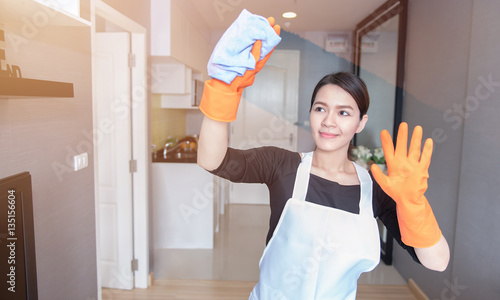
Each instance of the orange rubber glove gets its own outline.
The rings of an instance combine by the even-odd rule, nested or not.
[[[388,170],[388,176],[386,176],[375,163],[371,167],[372,174],[381,187],[397,204],[396,208],[402,240],[406,245],[419,248],[425,248],[435,245],[440,239],[442,234],[428,201],[424,195],[427,188],[428,169],[430,164],[433,147],[432,139],[427,139],[421,154],[422,127],[418,126],[414,129],[408,152],[407,151],[408,127],[407,123],[401,123],[399,127],[395,151],[389,131],[385,130],[381,131],[381,139]]]
[[[210,79],[205,82],[203,94],[199,108],[206,116],[216,121],[229,122],[235,121],[239,104],[244,88],[252,85],[256,75],[263,67],[274,50],[259,61],[262,43],[261,41],[256,41],[253,46],[251,52],[257,62],[254,70],[247,70],[243,76],[237,76],[229,85],[224,82],[214,78]],[[275,19],[271,16],[268,20],[270,24],[278,35],[280,34],[280,26],[275,24]]]

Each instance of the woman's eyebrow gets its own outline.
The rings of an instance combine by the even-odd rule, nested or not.
[[[339,109],[349,109],[353,110],[353,107],[350,105],[337,105],[336,108]]]
[[[313,107],[315,105],[319,105],[328,106],[326,102],[319,101],[315,101],[313,104]]]

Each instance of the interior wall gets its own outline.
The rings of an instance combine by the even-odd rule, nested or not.
[[[161,95],[157,94],[152,94],[152,116],[151,120],[152,126],[152,144],[156,145],[156,149],[158,150],[164,147],[167,139],[171,137],[179,139],[186,135],[186,111],[183,109],[171,109],[161,108]]]
[[[500,2],[492,0],[453,0],[431,1],[409,1],[408,34],[403,119],[412,127],[418,124],[422,125],[425,137],[433,137],[435,146],[430,171],[429,188],[426,194],[442,230],[451,248],[451,261],[446,271],[441,273],[430,271],[412,262],[405,252],[394,246],[394,265],[406,279],[413,278],[431,299],[498,299],[500,294],[498,269],[500,260],[497,250],[500,246],[500,241],[492,236],[499,231],[500,205],[498,201],[500,173],[496,151],[490,151],[500,146],[499,130],[500,123],[495,115],[499,112],[500,60],[500,38],[494,32],[500,25],[497,14],[500,9]]]
[[[38,288],[38,299],[97,299],[96,240],[94,190],[91,55],[91,26],[61,26],[56,23],[53,15],[36,3],[30,1],[25,3],[26,12],[10,11],[10,4],[2,3],[2,8],[8,12],[11,19],[1,18],[7,41],[0,47],[6,50],[6,63],[20,66],[23,78],[68,82],[74,84],[74,98],[18,97],[0,97],[0,178],[26,171],[32,175],[36,261]],[[73,171],[73,155],[88,152],[88,167],[77,172]],[[31,11],[36,13],[39,18],[35,24],[30,22],[32,16],[17,15]]]
[[[471,42],[467,88],[467,96],[464,102],[465,114],[458,203],[455,249],[450,282],[461,286],[456,295],[462,299],[500,299],[500,255],[498,251],[500,244],[498,236],[500,232],[500,173],[498,151],[492,150],[500,148],[500,120],[498,116],[500,109],[500,38],[498,34],[500,2],[495,0],[473,0]]]

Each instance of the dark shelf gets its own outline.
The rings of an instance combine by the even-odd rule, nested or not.
[[[0,96],[16,96],[39,97],[61,97],[74,98],[74,93],[73,84],[64,82],[49,81],[33,79],[4,77],[0,77]]]

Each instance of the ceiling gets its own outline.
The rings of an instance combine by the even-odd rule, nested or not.
[[[282,26],[285,30],[293,32],[310,31],[350,31],[354,29],[356,24],[363,19],[387,0],[191,0],[193,5],[211,29],[220,30],[226,30],[244,8],[252,13],[267,17],[272,16],[276,19],[277,23]],[[296,19],[284,19],[281,14],[288,11],[293,11],[297,13]]]

